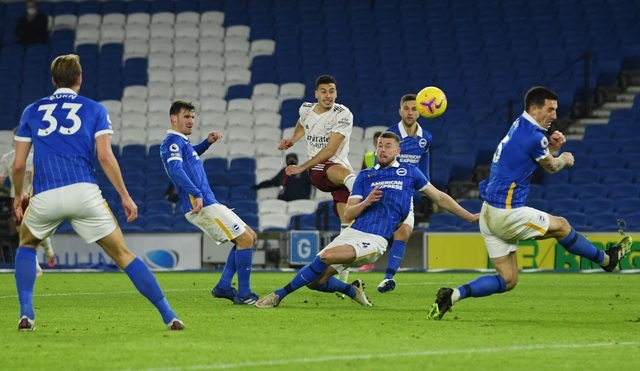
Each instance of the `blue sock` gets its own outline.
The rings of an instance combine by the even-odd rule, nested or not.
[[[236,266],[238,277],[238,296],[243,297],[247,297],[252,294],[250,283],[250,278],[252,266],[253,248],[247,249],[237,249],[235,253],[235,258]]]
[[[275,292],[281,300],[290,293],[318,279],[329,265],[321,261],[319,256],[316,256],[312,262],[301,268],[294,278],[284,287],[276,290]]]
[[[35,315],[32,301],[33,297],[33,293],[36,277],[36,266],[37,262],[36,257],[36,249],[28,247],[20,246],[15,256],[15,279],[20,305],[20,316],[26,316],[30,319],[35,319]]]
[[[352,298],[354,298],[356,294],[354,287],[350,284],[346,283],[335,277],[330,277],[328,281],[321,285],[317,286],[311,289],[318,291],[331,293],[336,292],[340,292]]]
[[[394,277],[402,261],[405,254],[406,246],[407,241],[394,240],[392,244],[388,255],[388,259],[387,268],[385,272],[385,279],[390,279]]]
[[[230,251],[220,279],[217,285],[219,287],[222,289],[231,289],[232,280],[236,272],[236,246],[234,245]]]
[[[178,318],[169,305],[155,277],[151,271],[142,260],[136,257],[124,270],[140,293],[148,299],[159,311],[165,324],[169,323],[174,318]]]
[[[577,233],[572,227],[571,231],[567,237],[558,241],[565,249],[571,253],[588,259],[598,264],[602,263],[604,259],[604,251],[597,248],[590,243],[583,234]]]
[[[498,293],[502,293],[506,291],[506,283],[503,277],[499,275],[494,275],[490,276],[482,276],[458,288],[460,292],[460,300],[461,300],[467,297],[483,297]]]

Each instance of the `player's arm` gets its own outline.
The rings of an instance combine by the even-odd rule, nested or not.
[[[12,177],[15,194],[13,209],[18,220],[22,220],[23,213],[22,204],[23,199],[26,195],[24,193],[24,184],[27,167],[27,160],[32,143],[24,141],[16,141],[15,150],[15,156],[12,168]]]
[[[374,203],[380,200],[383,192],[378,188],[380,187],[375,187],[367,196],[367,197],[363,199],[360,197],[350,197],[345,208],[344,215],[346,220],[353,220],[362,214],[364,210]]]
[[[564,168],[573,166],[574,162],[574,156],[569,152],[563,152],[560,156],[556,157],[549,153],[547,156],[537,162],[548,172],[552,174],[558,172]]]
[[[278,147],[279,150],[284,150],[288,149],[294,145],[298,140],[304,136],[305,132],[305,130],[303,126],[299,120],[298,120],[291,138],[286,138],[281,141]]]
[[[329,140],[326,146],[321,150],[313,157],[307,161],[300,165],[297,165],[301,172],[307,170],[320,163],[324,163],[336,154],[339,148],[345,140],[345,136],[342,134],[333,131],[330,135]]]
[[[109,134],[103,134],[96,137],[96,148],[98,159],[103,170],[110,181],[120,196],[128,223],[136,219],[138,214],[138,208],[137,206],[130,196],[126,188],[119,165],[112,151]]]
[[[473,214],[468,211],[461,206],[452,198],[447,194],[439,190],[434,186],[430,183],[429,183],[421,190],[422,194],[429,198],[437,205],[441,208],[450,212],[457,216],[470,222],[477,222],[479,218],[479,214]]]
[[[212,144],[223,137],[222,133],[218,131],[212,131],[208,133],[207,138],[200,143],[194,146],[193,147],[197,154],[200,155],[206,151]]]

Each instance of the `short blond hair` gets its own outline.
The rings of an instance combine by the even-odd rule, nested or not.
[[[74,54],[60,55],[54,59],[51,65],[51,72],[55,85],[59,88],[69,88],[76,85],[79,77],[82,75],[82,69],[79,56]]]

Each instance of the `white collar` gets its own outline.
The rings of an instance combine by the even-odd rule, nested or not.
[[[190,139],[185,135],[179,132],[175,131],[171,129],[170,129],[166,131],[168,134],[172,134],[180,136],[185,139],[188,140]]]
[[[401,138],[405,138],[405,137],[409,136],[401,120],[398,124],[398,126]],[[417,128],[416,135],[422,137],[423,135],[423,131],[420,125],[416,121]]]
[[[390,165],[387,167],[399,167],[400,165],[398,161],[397,160],[393,160],[395,161]],[[380,164],[376,164],[373,168],[377,170],[381,168]]]
[[[51,95],[66,94],[70,94],[77,95],[79,94],[69,88],[59,88]]]
[[[533,117],[525,111],[523,113],[523,117],[532,124],[537,127],[544,131],[545,131],[549,130],[539,125]]]

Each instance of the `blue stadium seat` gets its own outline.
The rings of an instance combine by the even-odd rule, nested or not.
[[[561,216],[568,220],[568,221],[572,226],[575,230],[581,231],[586,229],[588,225],[587,220],[588,220],[587,216],[583,213],[579,212],[572,212],[561,215]]]
[[[543,177],[542,184],[542,185],[546,187],[547,186],[559,184],[564,184],[568,183],[569,179],[569,172],[567,171],[562,171],[552,174],[550,174],[545,172]]]
[[[173,7],[174,1],[170,0],[157,0],[150,2],[150,6],[149,11],[152,15],[153,14],[161,12],[171,12],[173,11]]]
[[[633,184],[619,184],[615,185],[609,185],[610,192],[609,193],[609,198],[616,200],[623,199],[631,197],[640,197],[639,192],[640,194],[640,189],[637,185]]]
[[[147,184],[145,194],[145,202],[147,205],[149,201],[163,200],[162,201],[166,200],[165,197],[165,193],[169,185],[169,180],[167,176],[165,180],[165,178],[154,179],[150,178],[147,179]]]
[[[149,11],[149,4],[150,2],[146,0],[129,0],[131,1],[126,1],[126,8],[125,12],[127,15],[135,13],[148,13]]]
[[[442,213],[437,213],[430,215],[429,220],[429,229],[442,231],[447,230],[453,230],[451,231],[460,230],[463,220],[458,217],[454,215],[449,213],[444,212]]]
[[[479,199],[459,199],[461,200],[457,200],[459,204],[470,212],[473,213],[479,213],[483,203],[483,201]]]
[[[68,220],[64,220],[58,227],[55,232],[57,234],[68,234],[75,233],[69,221]]]
[[[256,190],[250,185],[242,185],[238,184],[230,188],[230,201],[235,200],[241,200],[245,199],[252,200],[256,200],[257,196]]]
[[[576,191],[576,187],[571,185],[565,184],[554,184],[550,185],[546,185],[544,191],[544,195],[545,199],[573,198]]]
[[[131,222],[127,222],[126,217],[122,212],[116,215],[119,225],[121,229],[124,233],[141,233],[145,231],[145,216],[140,216]]]
[[[620,214],[621,218],[635,213],[640,212],[640,198],[632,197],[627,198],[619,198],[612,202],[612,206],[616,213]],[[640,230],[640,226],[638,226],[638,230]]]
[[[144,206],[144,215],[149,216],[154,214],[169,215],[173,215],[175,206],[172,202],[162,199],[158,199],[152,200],[146,202]]]
[[[595,198],[580,200],[582,210],[585,214],[589,215],[593,215],[601,213],[609,212],[613,212],[613,203],[610,199],[603,197],[598,197],[600,198]]]
[[[628,169],[602,169],[602,183],[607,185],[628,184],[633,183],[633,171]]]
[[[318,230],[317,223],[317,216],[316,212],[311,214],[304,214],[293,216],[290,221],[290,226],[288,227],[292,230]]]
[[[72,15],[76,14],[76,10],[77,2],[75,1],[61,1],[55,3],[51,15],[56,16],[61,15],[65,15],[67,14]]]
[[[616,232],[618,229],[617,223],[618,215],[614,213],[610,212],[603,212],[589,215],[588,220],[590,227],[591,225],[592,230],[599,231]]]
[[[576,169],[571,171],[570,172],[570,177],[572,185],[577,185],[593,183],[597,183],[600,181],[601,173],[600,171],[593,169]]]
[[[230,161],[229,166],[229,172],[231,173],[251,171],[255,171],[256,167],[256,162],[255,158],[243,157],[238,157],[240,158],[235,158]]]
[[[576,185],[576,192],[575,197],[582,200],[603,197],[607,197],[609,193],[608,187],[602,184],[590,183],[591,184]]]
[[[243,215],[238,215],[245,223],[255,231],[259,231],[259,218],[257,214],[241,214]]]
[[[219,185],[211,185],[211,188],[217,200],[221,203],[227,205],[230,197],[230,190],[228,186],[228,183],[222,183]]]
[[[178,13],[189,11],[197,11],[198,9],[198,3],[203,1],[193,0],[180,0],[182,1],[177,1],[175,2],[173,12]]]
[[[203,165],[206,172],[213,171],[218,171],[222,170],[226,172],[228,169],[228,160],[225,158],[220,158],[216,157],[214,158],[208,158],[203,161]]]
[[[104,1],[103,3],[101,11],[103,15],[115,13],[125,13],[126,2],[125,1],[115,0]]]
[[[256,184],[256,176],[254,171],[238,171],[230,173],[229,184],[231,187],[240,186],[246,186],[250,187]]]
[[[174,232],[173,223],[173,216],[168,214],[163,215],[161,214],[154,214],[145,217],[144,226],[144,230],[147,232]]]
[[[536,209],[542,211],[548,212],[549,210],[548,203],[546,200],[537,198],[528,198],[525,204],[525,205]]]
[[[147,150],[145,144],[129,144],[122,147],[120,157],[124,162],[125,158],[128,162],[131,157],[143,159],[144,161],[147,156]]]
[[[173,218],[173,222],[172,224],[174,233],[175,232],[201,232],[201,230],[197,227],[192,224],[188,221],[186,219],[184,215],[180,214],[181,215],[175,215]]]
[[[582,212],[582,204],[580,200],[570,198],[564,199],[562,198],[554,200],[548,204],[549,212],[555,215],[562,215],[575,212]]]
[[[239,215],[248,213],[253,214],[258,214],[258,203],[254,200],[231,200],[226,207],[233,208],[235,213]]]

